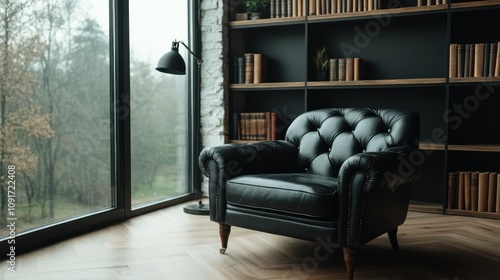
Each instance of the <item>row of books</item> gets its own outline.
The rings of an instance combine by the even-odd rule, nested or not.
[[[448,209],[454,209],[483,212],[493,212],[500,213],[500,173],[494,172],[470,171],[455,171],[448,174]]]
[[[444,5],[448,3],[448,0],[418,0],[417,2],[417,6],[423,6],[440,5]]]
[[[298,17],[308,15],[318,15],[342,13],[369,11],[381,9],[381,0],[270,0],[270,18],[293,17]],[[309,7],[305,6],[307,1],[309,1]]]
[[[356,81],[361,79],[364,59],[355,57],[357,58],[335,58],[329,59],[329,81]]]
[[[277,140],[284,139],[287,127],[287,120],[279,114],[275,112],[245,112],[241,113],[234,113],[234,121],[235,129],[233,139],[240,140]]]
[[[309,15],[318,15],[355,12],[369,11],[382,9],[381,0],[274,0],[270,0],[270,18],[295,17],[299,17]],[[448,0],[418,0],[416,6],[446,5]],[[397,8],[397,6],[391,7],[389,4],[388,8]],[[309,1],[308,6],[305,3]]]
[[[450,57],[449,74],[450,78],[473,77],[493,77],[500,76],[500,53],[498,49],[499,43],[495,42],[493,43],[454,43],[450,44]]]
[[[243,57],[236,57],[234,60],[234,77],[233,79],[235,83],[246,83],[248,84],[265,82],[266,78],[267,61],[267,57],[265,54],[257,53],[245,53]]]

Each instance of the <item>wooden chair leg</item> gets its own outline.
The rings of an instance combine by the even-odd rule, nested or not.
[[[397,241],[397,236],[398,228],[396,228],[388,232],[389,239],[392,247],[394,250],[398,250],[399,248],[398,239]]]
[[[347,279],[349,280],[353,280],[354,272],[354,268],[358,249],[355,248],[343,247],[344,259],[347,271]]]
[[[222,248],[220,249],[220,253],[223,254],[224,254],[227,248],[227,246],[229,235],[231,230],[231,226],[226,224],[219,224],[219,233],[221,241]]]

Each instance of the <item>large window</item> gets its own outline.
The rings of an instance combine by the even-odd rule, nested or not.
[[[188,192],[187,175],[188,121],[187,116],[188,76],[180,76],[164,74],[154,70],[159,59],[165,52],[169,51],[173,40],[182,40],[189,44],[187,1],[169,0],[129,0],[130,10],[130,65],[131,147],[131,169],[132,203],[135,206],[160,200]],[[187,59],[186,50],[181,48],[180,53]]]
[[[113,203],[110,116],[110,81],[109,32],[108,21],[99,21],[91,11],[96,8],[102,9],[101,13],[108,14],[108,5],[98,5],[101,0],[71,1],[41,0],[37,1],[17,0],[13,1],[0,1],[0,100],[1,104],[0,135],[0,175],[2,179],[0,224],[5,225],[14,221],[18,233],[37,228],[67,219],[112,207]],[[7,237],[11,231],[5,226],[0,226],[0,236]]]
[[[187,174],[193,174],[193,140],[190,84],[193,76],[168,76],[155,70],[157,61],[170,47],[173,40],[177,39],[189,43],[191,39],[191,13],[198,8],[189,1],[159,0],[0,0],[0,245],[3,250],[15,244],[17,248],[28,248],[97,226],[101,226],[169,205],[191,199],[191,184],[200,183]],[[186,51],[181,48],[181,53],[189,63]]]

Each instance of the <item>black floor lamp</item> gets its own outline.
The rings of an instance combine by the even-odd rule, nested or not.
[[[192,52],[190,48],[185,44],[181,41],[176,40],[172,42],[172,46],[171,51],[168,52],[161,57],[155,70],[165,73],[179,75],[186,75],[186,68],[184,60],[178,51],[179,44],[182,44],[191,54],[196,59],[198,70],[198,82],[196,86],[196,95],[199,99],[200,90],[200,86],[201,68],[202,60]],[[209,209],[207,205],[203,204],[202,199],[202,195],[201,186],[194,188],[194,190],[198,198],[198,204],[190,205],[184,207],[184,212],[191,214],[202,215],[209,215]]]

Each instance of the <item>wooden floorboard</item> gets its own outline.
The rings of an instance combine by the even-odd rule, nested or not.
[[[5,260],[0,265],[0,280],[36,279],[65,280],[94,279],[113,280],[173,279],[177,280],[210,279],[346,279],[345,269],[341,254],[324,249],[318,242],[305,241],[238,228],[232,228],[226,255],[219,254],[220,243],[217,224],[210,221],[208,217],[184,214],[180,205],[134,218],[123,223],[60,242],[16,257],[16,273],[8,272]],[[417,280],[500,279],[500,220],[424,213],[410,212],[407,220],[399,230],[400,251],[392,251],[387,236],[382,236],[363,246],[360,252],[354,279],[366,279]]]

